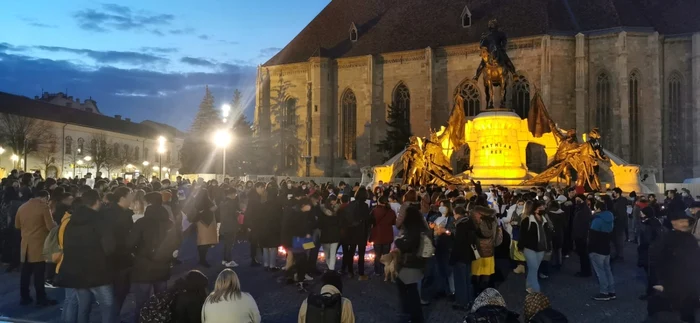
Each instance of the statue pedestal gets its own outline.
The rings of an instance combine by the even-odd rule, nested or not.
[[[517,185],[525,179],[527,174],[527,168],[522,164],[521,151],[519,144],[519,134],[523,123],[521,118],[510,110],[488,110],[477,115],[472,121],[471,136],[475,141],[469,143],[472,169],[472,179],[480,181],[484,184]]]

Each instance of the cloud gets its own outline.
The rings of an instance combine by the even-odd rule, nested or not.
[[[268,57],[272,56],[276,54],[280,51],[282,50],[282,48],[274,47],[270,47],[268,48],[264,48],[260,50],[259,56],[260,58],[264,57]]]
[[[45,51],[54,52],[62,52],[83,55],[93,59],[99,63],[110,64],[121,63],[141,66],[145,65],[162,64],[170,61],[166,58],[149,54],[127,51],[98,51],[86,49],[78,49],[54,46],[34,46],[33,48]]]
[[[187,27],[189,28],[177,29],[173,29],[169,30],[169,33],[174,35],[178,35],[191,34],[195,32],[195,29],[193,28]]]
[[[27,47],[25,46],[15,46],[8,43],[0,42],[0,52],[22,52],[27,50]]]
[[[161,53],[161,54],[174,53],[178,52],[179,50],[178,48],[170,47],[142,47],[138,50],[146,52]]]
[[[170,14],[162,14],[152,13],[145,11],[134,11],[128,7],[116,4],[102,4],[101,9],[84,9],[76,12],[72,15],[79,27],[85,30],[96,32],[109,32],[115,30],[123,31],[142,30],[147,30],[152,33],[162,33],[154,27],[171,25],[174,19],[174,15]]]
[[[202,34],[198,36],[198,38],[204,40],[208,40],[209,38],[209,36],[204,34]]]
[[[238,88],[243,92],[247,102],[254,102],[256,68],[251,66],[231,66],[226,69],[187,73],[175,72],[169,73],[139,69],[123,69],[106,66],[88,70],[68,61],[44,59],[9,53],[4,53],[0,49],[0,90],[31,97],[40,93],[42,89],[46,91],[62,91],[66,89],[76,97],[91,97],[96,100],[101,111],[107,115],[119,114],[131,118],[135,121],[149,119],[172,125],[180,129],[189,129],[203,95],[203,87],[208,84],[218,104],[230,100],[234,89]],[[247,111],[248,118],[252,118],[252,104]]]
[[[56,25],[48,24],[38,21],[34,18],[26,17],[20,17],[20,19],[27,23],[30,26],[40,28],[57,28],[57,26]]]
[[[183,63],[195,66],[208,67],[213,67],[217,65],[217,64],[211,61],[201,58],[188,57],[184,57],[179,60]]]
[[[221,43],[222,43],[230,45],[237,45],[240,43],[236,41],[224,40],[217,40]]]

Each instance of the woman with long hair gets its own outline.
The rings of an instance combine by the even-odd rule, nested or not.
[[[420,286],[419,282],[422,280],[426,264],[426,259],[419,256],[418,251],[420,250],[424,235],[429,234],[429,229],[425,223],[425,219],[421,213],[419,207],[410,206],[405,211],[405,216],[400,235],[395,242],[396,246],[400,251],[402,256],[400,257],[399,264],[398,276],[396,281],[399,293],[403,314],[410,317],[411,322],[420,323],[424,321],[419,290]]]
[[[551,233],[549,221],[546,219],[544,205],[538,202],[533,202],[531,206],[531,213],[523,217],[518,245],[519,250],[522,250],[525,256],[527,265],[526,292],[530,293],[535,292],[540,292],[540,286],[538,280],[538,271],[546,251],[551,251]]]
[[[197,213],[196,219],[197,241],[199,260],[199,265],[208,269],[210,266],[206,259],[208,250],[214,245],[218,244],[217,223],[214,213],[218,208],[210,198],[207,189],[201,188],[195,197],[195,209]]]
[[[257,304],[251,295],[242,291],[238,276],[232,269],[224,269],[218,276],[215,285],[214,290],[207,298],[202,308],[201,317],[202,323],[259,323],[261,318]]]
[[[438,276],[437,281],[441,283],[442,290],[447,295],[454,296],[455,290],[453,273],[449,264],[450,256],[454,244],[452,233],[455,229],[453,210],[449,200],[441,200],[439,206],[439,215],[431,217],[429,224],[433,232],[436,247],[435,254],[435,262]]]

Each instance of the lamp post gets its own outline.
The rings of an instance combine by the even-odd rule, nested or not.
[[[222,182],[225,178],[226,170],[226,148],[230,143],[232,139],[231,135],[226,129],[221,129],[216,132],[213,139],[216,146],[222,148],[222,157],[223,161],[222,166],[222,176],[223,174]]]
[[[147,167],[149,164],[149,162],[147,161],[143,161],[142,165],[144,166],[143,169],[144,173],[146,172],[147,168]]]
[[[165,154],[165,138],[162,136],[158,136],[158,141],[159,145],[157,151],[159,155],[159,180],[162,180],[162,156],[164,152]]]

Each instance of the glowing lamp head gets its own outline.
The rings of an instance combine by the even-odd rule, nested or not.
[[[77,163],[79,165],[83,165],[83,161],[82,160],[78,160]]]
[[[228,104],[223,104],[221,110],[222,108],[222,115],[224,119],[228,118],[231,108],[232,107]]]
[[[223,148],[227,147],[230,143],[232,139],[231,134],[227,131],[223,129],[216,131],[213,138],[214,142],[217,147]]]
[[[19,160],[19,157],[15,154],[13,154],[10,159],[15,162]]]
[[[93,159],[89,156],[85,156],[84,159],[84,160],[89,162],[90,161]]]
[[[3,154],[5,151],[5,149],[1,147],[0,148],[0,154]]]
[[[142,166],[148,166],[149,164],[149,162],[148,161],[144,161],[142,164],[144,165]]]
[[[160,155],[161,154],[165,153],[165,148],[161,146],[159,147],[158,147],[157,151]]]

